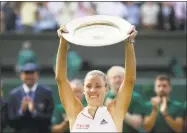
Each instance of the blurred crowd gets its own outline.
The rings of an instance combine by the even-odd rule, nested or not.
[[[74,19],[90,15],[96,15],[94,14],[103,15],[107,15],[118,16],[125,19],[131,23],[137,26],[137,28],[148,30],[181,30],[186,31],[186,2],[1,2],[1,32],[38,32],[55,31],[60,26],[66,24],[70,21]]]
[[[3,99],[3,90],[6,91],[1,84],[0,88],[1,92],[0,98],[1,110],[1,121],[0,131],[18,133],[40,133],[44,132],[47,133],[70,132],[69,125],[69,120],[66,114],[64,107],[60,104],[53,102],[57,96],[52,95],[52,89],[45,85],[39,83],[40,75],[39,63],[35,52],[32,48],[32,43],[29,41],[25,41],[19,51],[17,63],[15,69],[22,82],[19,86],[12,87],[7,100]],[[177,132],[182,133],[187,131],[187,122],[186,101],[183,103],[170,98],[173,86],[170,78],[166,75],[156,75],[154,85],[143,89],[143,93],[139,93],[135,89],[132,94],[131,102],[129,106],[128,111],[123,123],[123,133],[140,133],[144,132],[159,133],[168,132],[173,133]],[[67,76],[73,91],[78,99],[82,102],[83,106],[88,105],[83,94],[83,79],[76,78],[79,75],[83,60],[76,51],[72,50],[69,46],[67,57]],[[123,81],[125,69],[120,66],[111,66],[106,73],[108,80],[110,89],[105,100],[105,106],[109,105],[115,98]],[[179,71],[178,73],[174,73],[176,77],[181,77],[180,67],[176,63],[175,59],[171,61],[171,65],[174,72]],[[56,57],[54,55],[54,72],[55,74]],[[163,97],[167,98],[167,103],[164,103]],[[163,104],[166,111],[162,112]]]
[[[137,28],[147,30],[185,30],[186,26],[186,2],[1,2],[1,32],[8,33],[14,32],[18,33],[25,32],[36,33],[43,32],[56,31],[59,26],[63,25],[76,18],[97,14],[119,16],[125,19],[131,23],[137,26]],[[15,70],[19,75],[22,82],[20,85],[12,88],[8,95],[8,99],[6,100],[3,95],[4,87],[0,79],[0,113],[1,117],[0,124],[0,132],[8,132],[6,128],[10,128],[15,133],[21,132],[22,133],[43,133],[69,132],[69,121],[63,106],[54,102],[55,98],[50,87],[39,83],[40,75],[39,62],[38,62],[36,53],[32,48],[32,43],[29,41],[24,41],[22,47],[18,54],[17,62],[15,65]],[[168,132],[172,133],[177,132],[187,132],[187,126],[186,101],[180,102],[170,98],[172,91],[172,83],[170,78],[166,75],[156,75],[154,86],[150,88],[153,93],[149,98],[145,100],[142,94],[134,90],[132,94],[131,102],[129,106],[128,111],[124,119],[123,126],[123,133],[139,133],[144,132],[159,133]],[[83,64],[83,59],[78,53],[69,47],[67,58],[67,76],[70,81],[71,87],[77,98],[82,102],[83,106],[88,105],[83,94],[83,80],[75,78],[78,75]],[[106,73],[109,84],[109,91],[105,100],[105,106],[109,105],[115,98],[123,81],[125,71],[124,67],[118,66],[112,66]],[[174,77],[184,77],[184,72],[177,62],[177,60],[173,58],[170,64]],[[55,73],[56,57],[55,55],[53,67]],[[157,51],[161,57],[162,53],[162,50]]]
[[[53,91],[49,87],[38,82],[39,78],[39,69],[37,65],[33,63],[27,63],[21,67],[20,76],[22,82],[19,86],[15,86],[9,93],[7,102],[3,97],[3,89],[2,82],[0,88],[1,92],[0,99],[1,108],[0,112],[1,116],[0,127],[0,131],[6,133],[6,132],[19,133],[55,133],[70,132],[69,125],[69,120],[67,116],[66,112],[62,104],[55,104],[54,99],[55,98],[52,94]],[[170,79],[167,75],[156,75],[154,83],[154,87],[151,87],[151,90],[155,93],[149,99],[145,100],[142,94],[134,90],[132,93],[131,102],[123,122],[123,133],[143,133],[141,132],[150,133],[162,133],[166,132],[171,133],[185,133],[187,130],[187,126],[186,101],[183,103],[170,98],[170,95],[172,91],[172,83]],[[109,68],[106,74],[109,85],[109,92],[107,93],[104,105],[107,106],[115,99],[118,93],[120,87],[123,81],[125,71],[124,67],[118,66],[113,66]],[[83,79],[74,79],[70,81],[70,85],[72,90],[77,98],[81,101],[83,106],[86,107],[87,106],[87,102],[84,95]],[[9,128],[9,131],[5,129]]]

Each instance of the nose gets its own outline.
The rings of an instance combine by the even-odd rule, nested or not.
[[[90,91],[93,92],[95,92],[95,88],[93,86]]]
[[[120,77],[115,77],[115,82],[118,82],[122,79]]]
[[[161,92],[164,91],[164,87],[160,87],[160,90]]]

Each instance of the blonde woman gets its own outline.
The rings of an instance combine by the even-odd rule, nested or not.
[[[125,71],[123,83],[122,83],[118,93],[115,100],[108,105],[109,106],[104,106],[104,100],[107,93],[109,89],[106,75],[102,72],[98,70],[93,70],[88,72],[84,80],[84,94],[87,100],[88,106],[84,108],[80,100],[78,100],[72,90],[69,82],[67,79],[67,64],[66,66],[67,58],[67,52],[68,44],[66,40],[62,37],[62,33],[68,32],[65,27],[60,28],[57,32],[60,39],[56,62],[56,78],[59,90],[60,99],[63,105],[69,119],[70,127],[71,132],[122,132],[122,124],[130,103],[131,99],[132,92],[136,77],[136,62],[134,48],[133,43],[137,34],[135,27],[133,26],[129,32],[130,36],[124,44],[125,54]]]

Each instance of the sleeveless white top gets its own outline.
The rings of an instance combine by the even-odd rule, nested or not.
[[[88,108],[86,107],[79,113],[76,119],[72,129],[71,132],[119,132],[116,127],[112,118],[107,108],[108,107],[103,106],[101,107],[99,107],[96,111],[94,118],[88,113]]]

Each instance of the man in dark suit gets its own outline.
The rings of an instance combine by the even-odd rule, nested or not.
[[[7,103],[4,101],[3,96],[2,82],[0,80],[0,132],[2,133],[5,128],[7,127],[8,123],[8,112],[7,114],[8,110]]]
[[[15,133],[49,133],[50,131],[50,127],[52,114],[54,106],[52,95],[52,91],[47,87],[39,84],[37,82],[39,78],[38,67],[34,64],[29,63],[29,64],[24,65],[22,69],[21,70],[21,76],[20,76],[23,83],[22,85],[12,90],[9,95],[8,106],[8,112],[10,128],[11,126],[15,131]]]

